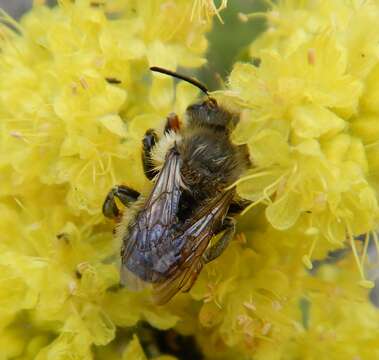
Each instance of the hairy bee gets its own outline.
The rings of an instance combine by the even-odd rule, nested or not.
[[[132,289],[139,289],[142,284],[149,283],[153,284],[154,301],[159,304],[167,303],[178,291],[189,291],[194,283],[203,266],[216,258],[223,252],[235,231],[235,221],[232,216],[239,212],[246,206],[247,202],[238,198],[232,185],[241,175],[249,165],[248,153],[245,146],[235,146],[230,139],[230,132],[238,122],[239,117],[219,106],[215,99],[209,96],[206,87],[195,80],[164,69],[154,67],[150,70],[167,74],[189,82],[200,88],[208,96],[202,102],[188,106],[186,113],[185,123],[182,128],[178,118],[175,114],[169,115],[163,134],[159,139],[155,130],[148,130],[143,139],[142,161],[145,174],[153,183],[152,191],[145,196],[130,188],[122,185],[116,186],[110,191],[103,205],[103,214],[108,217],[119,217],[120,221],[116,229],[116,235],[122,240],[121,259],[121,283]],[[128,209],[122,216],[115,202],[116,196]],[[216,244],[209,246],[211,238],[218,233],[223,233]]]

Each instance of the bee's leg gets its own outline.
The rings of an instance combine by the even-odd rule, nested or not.
[[[119,199],[123,205],[127,206],[131,203],[136,201],[139,197],[140,193],[126,186],[122,185],[117,186],[113,187],[106,197],[105,201],[104,201],[102,209],[104,216],[111,218],[116,218],[120,215],[120,211],[116,205],[115,198]]]
[[[165,126],[164,133],[168,133],[170,131],[174,131],[176,132],[180,130],[180,124],[179,117],[174,113],[170,113],[167,118],[166,124]]]
[[[151,153],[154,147],[158,140],[158,136],[153,129],[148,129],[145,134],[142,143],[143,144],[142,161],[145,175],[150,181],[156,176],[158,172],[155,168],[152,160]],[[174,112],[168,115],[164,131],[165,135],[167,132],[172,131],[178,132],[180,128],[180,124],[178,116]]]
[[[227,216],[234,216],[239,214],[247,207],[252,203],[252,201],[243,199],[242,199],[241,200],[232,202],[229,208],[229,210]]]
[[[231,217],[226,217],[222,225],[220,232],[225,231],[224,233],[218,241],[204,252],[203,257],[203,263],[207,263],[215,259],[222,254],[222,253],[226,248],[233,237],[235,233],[235,229],[236,223],[235,219]]]
[[[142,142],[143,146],[142,155],[142,160],[144,172],[146,177],[150,180],[151,180],[156,176],[157,172],[154,167],[151,156],[151,152],[153,148],[158,140],[158,138],[154,130],[152,129],[148,129],[145,134]]]

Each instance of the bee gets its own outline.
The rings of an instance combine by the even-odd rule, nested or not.
[[[231,142],[230,134],[240,117],[220,106],[214,98],[210,96],[207,88],[195,79],[154,66],[150,70],[172,76],[188,82],[199,88],[207,96],[201,102],[189,105],[185,113],[185,121],[183,126],[176,114],[170,114],[160,137],[154,129],[147,130],[142,141],[142,163],[145,175],[153,183],[151,191],[146,196],[125,185],[115,186],[108,194],[103,205],[103,212],[106,217],[120,219],[114,233],[122,244],[121,253],[121,284],[138,291],[146,284],[152,284],[154,301],[158,304],[165,304],[179,291],[186,292],[190,290],[204,265],[220,256],[234,235],[236,223],[234,216],[243,210],[250,202],[239,198],[233,185],[250,164],[246,145],[237,146]],[[128,209],[122,215],[116,203],[116,197]],[[209,245],[212,237],[221,233],[219,240],[215,244]]]

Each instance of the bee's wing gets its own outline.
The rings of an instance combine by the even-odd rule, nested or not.
[[[122,260],[121,283],[131,288],[137,289],[141,287],[138,277],[146,281],[152,282],[155,275],[151,273],[151,264],[141,265],[149,253],[151,257],[156,256],[157,248],[159,251],[163,238],[167,237],[168,231],[176,221],[181,191],[181,177],[180,172],[181,158],[174,147],[168,153],[163,167],[157,176],[152,190],[143,207],[139,212],[132,227],[123,245],[122,254]],[[140,272],[137,278],[129,269],[138,267]]]
[[[182,184],[180,171],[181,163],[181,159],[175,148],[168,153],[163,167],[159,174],[151,192],[145,204],[146,214],[146,228],[150,230],[159,224],[166,229],[175,221],[178,209],[181,192],[181,184]]]
[[[189,291],[201,270],[203,265],[202,256],[214,234],[215,229],[220,225],[227,212],[234,195],[234,189],[221,194],[210,202],[202,207],[185,226],[183,231],[179,236],[185,239],[185,244],[181,252],[181,261],[171,269],[167,277],[161,282],[154,284],[154,299],[156,303],[163,304],[170,300],[178,291]]]

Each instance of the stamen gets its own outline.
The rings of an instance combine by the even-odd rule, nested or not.
[[[256,173],[249,175],[247,175],[237,180],[231,185],[224,189],[227,191],[233,188],[239,184],[240,183],[251,179],[260,177],[266,175],[271,174],[276,172],[274,171],[264,171]]]
[[[350,226],[346,223],[346,227],[352,250],[354,257],[355,260],[361,277],[361,281],[359,281],[359,285],[366,288],[370,288],[374,287],[374,283],[371,281],[366,279],[365,277],[364,270],[359,258],[357,249],[355,243],[355,242]]]
[[[318,240],[318,237],[314,237],[311,244],[308,254],[303,256],[302,260],[304,264],[307,268],[309,270],[311,270],[313,267],[312,261],[311,260],[316,244]]]
[[[241,216],[247,213],[250,209],[259,204],[265,200],[266,200],[268,204],[271,203],[271,200],[268,194],[267,193],[269,189],[276,186],[282,179],[286,174],[283,174],[282,176],[273,183],[266,187],[263,191],[263,196],[259,199],[254,202],[253,202],[243,210],[240,214]]]
[[[76,176],[76,179],[80,179],[80,177],[85,173],[83,172],[87,171],[87,168],[90,167],[90,166],[92,162],[92,160],[88,160]]]
[[[219,7],[216,7],[216,6],[213,0],[194,0],[192,9],[191,14],[191,21],[193,21],[195,17],[195,14],[197,14],[197,20],[201,22],[205,16],[207,22],[209,22],[212,16],[216,15],[221,23],[224,24],[224,23],[220,14],[220,12],[226,8],[227,8],[227,6],[228,0],[222,0],[222,1]]]
[[[218,8],[215,6],[214,1],[208,0],[208,4],[212,10],[214,15],[216,15],[221,23],[224,24],[224,23],[220,15],[220,12],[226,8],[228,0],[222,0],[222,2]]]
[[[362,279],[365,279],[364,272],[361,263],[360,263],[358,254],[352,233],[351,229],[350,229],[349,225],[346,224],[347,234],[350,241],[350,243],[354,257],[355,260],[358,267],[358,269]]]
[[[274,182],[268,186],[263,190],[263,193],[269,203],[273,203],[272,202],[270,198],[270,195],[268,195],[268,191],[272,188],[273,188],[278,185],[279,185],[282,180],[286,175],[287,177],[287,172],[280,177]]]
[[[96,155],[98,155],[97,159],[101,169],[102,173],[99,173],[99,175],[103,175],[105,172],[105,167],[102,159],[100,155],[99,157],[99,154]]]
[[[0,9],[0,21],[2,21],[6,26],[7,24],[11,26],[15,29],[21,34],[23,33],[22,28],[18,22],[10,16],[7,12],[2,9]]]
[[[254,336],[259,339],[262,340],[264,340],[274,344],[275,342],[276,341],[268,336],[261,335],[259,334],[255,334]]]
[[[259,204],[265,200],[266,200],[266,197],[264,196],[262,197],[256,201],[251,203],[251,204],[246,207],[240,214],[242,216],[247,213],[250,209]]]
[[[245,22],[246,22],[251,19],[263,18],[267,18],[268,14],[269,13],[263,12],[255,12],[247,14],[245,13],[240,12],[239,14],[238,12],[238,17],[240,21]]]
[[[22,202],[17,197],[13,197],[14,200],[17,204],[22,210],[26,211],[26,208]]]

